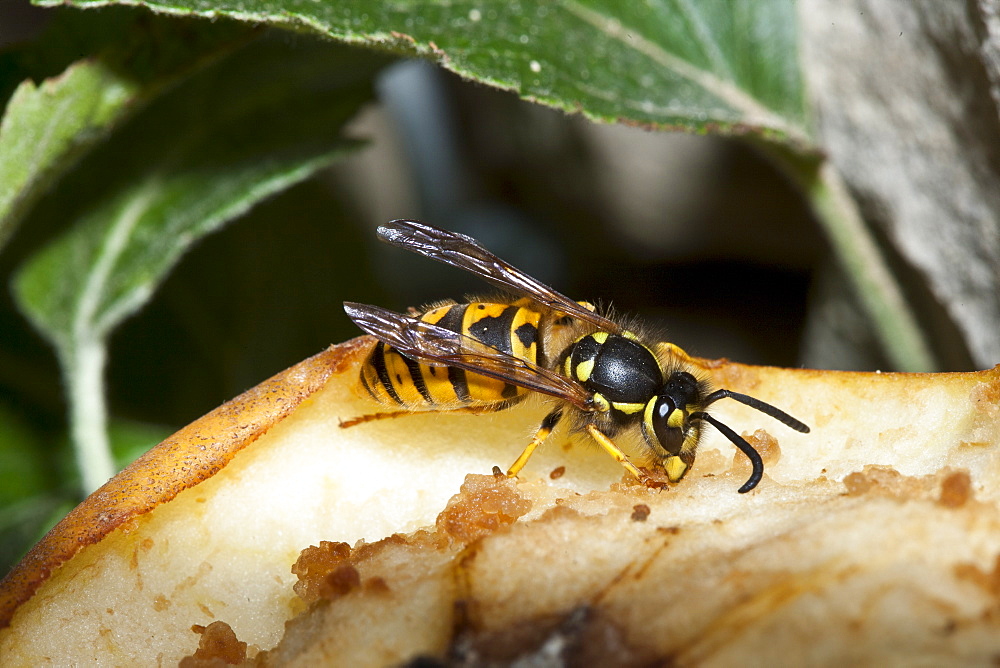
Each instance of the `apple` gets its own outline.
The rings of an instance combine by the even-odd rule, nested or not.
[[[1000,369],[950,374],[854,373],[761,367],[694,359],[697,371],[718,386],[749,394],[785,410],[812,427],[804,435],[732,400],[715,403],[711,412],[754,444],[765,458],[765,479],[749,495],[735,493],[750,473],[748,461],[708,425],[692,471],[679,484],[655,491],[637,483],[600,449],[558,430],[537,452],[516,481],[490,472],[513,462],[546,412],[545,398],[490,415],[426,413],[341,428],[340,421],[378,410],[358,389],[358,372],[373,339],[362,337],[329,349],[275,376],[177,432],[107,483],[61,521],[0,584],[0,663],[6,666],[86,663],[144,665],[213,660],[267,664],[393,665],[415,659],[477,663],[558,656],[587,664],[694,663],[985,662],[1000,653]]]

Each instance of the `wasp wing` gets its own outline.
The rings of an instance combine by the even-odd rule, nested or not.
[[[527,297],[550,309],[592,324],[604,331],[621,334],[622,326],[590,310],[535,279],[491,253],[471,237],[441,229],[419,221],[399,219],[378,228],[377,234],[382,241],[420,254],[432,259],[451,265],[477,275],[505,290]]]
[[[530,390],[564,399],[583,409],[589,409],[592,395],[578,383],[569,378],[526,360],[504,353],[473,338],[436,325],[377,306],[345,302],[344,307],[347,314],[360,328],[404,355],[424,364],[462,368],[467,371],[507,382]]]

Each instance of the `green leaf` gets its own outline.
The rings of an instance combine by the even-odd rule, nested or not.
[[[12,97],[0,127],[0,248],[9,239],[18,220],[18,212],[52,180],[52,174],[74,149],[78,141],[86,141],[88,131],[93,138],[115,118],[127,101],[135,95],[135,87],[122,80],[99,63],[81,62],[71,67],[61,76],[37,86],[31,81],[22,82]]]
[[[44,439],[10,406],[0,402],[0,572],[9,569],[40,536],[39,527],[53,512],[60,501],[56,491],[58,462],[53,461],[53,453],[45,448]]]
[[[69,461],[67,443],[60,437],[58,447],[48,447],[15,412],[0,403],[0,572],[6,572],[50,528],[75,505],[78,480]],[[122,468],[170,434],[170,429],[124,420],[111,420],[108,428],[116,465]],[[63,474],[61,481],[57,473]]]
[[[39,494],[47,490],[52,481],[50,473],[52,468],[44,459],[41,439],[18,414],[4,404],[0,404],[0,507],[7,506],[25,497]]]
[[[107,443],[102,375],[108,335],[122,320],[142,306],[189,246],[268,196],[308,177],[355,146],[339,136],[342,125],[370,95],[370,81],[381,60],[307,39],[293,46],[268,38],[194,77],[134,119],[109,145],[79,168],[71,183],[60,189],[58,200],[47,204],[73,218],[72,226],[29,261],[15,279],[15,297],[21,310],[56,348],[69,389],[73,438],[89,490],[103,483],[113,469]]]
[[[37,496],[27,497],[7,505],[0,505],[0,571],[6,572],[20,560],[32,545],[36,542],[74,507],[75,503],[68,498],[52,494],[43,494]]]
[[[137,19],[135,12],[114,11],[97,16],[62,13],[29,53],[18,54],[19,71],[29,69],[24,62],[37,62],[35,69],[46,71],[50,63],[75,47],[98,55],[71,65],[58,76],[36,85],[31,79],[21,82],[11,97],[0,125],[0,250],[10,238],[24,213],[77,159],[105,139],[107,134],[165,87],[207,59],[221,55],[252,34],[246,29],[189,22]]]
[[[370,0],[283,0],[180,0],[135,3],[158,11],[211,17],[222,15],[249,22],[305,28],[342,40],[400,52],[428,56],[464,77],[514,91],[526,98],[605,122],[624,120],[657,126],[676,126],[696,131],[735,132],[758,130],[799,143],[806,139],[804,94],[800,77],[794,0],[662,0],[651,2],[621,2],[617,0],[522,0],[488,0],[440,3],[431,0],[387,3]],[[106,5],[106,0],[72,1],[78,7]]]

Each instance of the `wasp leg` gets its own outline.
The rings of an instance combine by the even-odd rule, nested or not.
[[[610,455],[630,473],[644,483],[649,480],[649,476],[641,472],[628,458],[612,440],[592,424],[585,427],[588,432],[604,449]]]
[[[536,448],[547,439],[562,417],[563,413],[562,407],[557,407],[546,416],[530,442],[516,460],[507,471],[507,477],[514,477],[521,471]]]
[[[340,420],[339,425],[340,428],[349,428],[363,423],[385,419],[414,415],[418,411],[401,411],[399,412],[384,412],[362,415],[346,420]]]
[[[363,423],[380,420],[429,413],[429,412],[446,413],[486,414],[503,410],[509,407],[509,403],[502,403],[479,406],[464,406],[453,408],[431,410],[383,412],[363,415],[346,420],[341,420],[339,424],[340,428],[349,428]]]

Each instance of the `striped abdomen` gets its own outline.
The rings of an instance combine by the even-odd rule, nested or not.
[[[370,395],[382,404],[418,410],[441,406],[497,404],[513,400],[525,394],[527,390],[506,382],[472,373],[458,368],[420,364],[400,354],[394,348],[378,341],[361,371],[361,383]],[[453,304],[432,308],[420,316],[421,320],[469,336],[510,355],[536,363],[539,355],[539,327],[540,313],[524,305],[476,302],[469,304]]]

